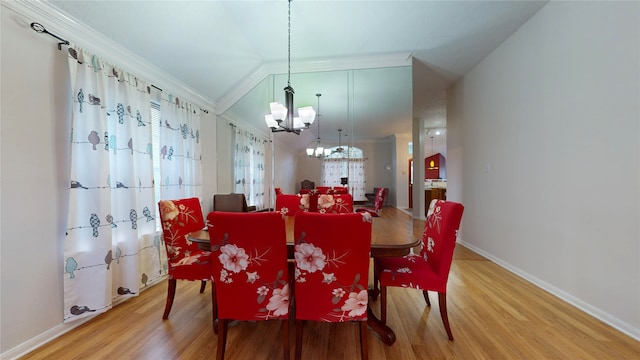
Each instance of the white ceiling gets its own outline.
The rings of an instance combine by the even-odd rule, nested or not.
[[[360,139],[384,138],[394,133],[411,133],[411,117],[429,117],[433,127],[444,125],[443,98],[439,93],[479,62],[545,5],[545,1],[321,1],[294,0],[291,4],[291,84],[295,90],[295,106],[317,105],[316,93],[320,93],[321,137],[337,143],[337,128],[345,128],[344,133]],[[273,99],[283,102],[282,89],[286,83],[287,61],[287,1],[74,1],[50,1],[63,14],[96,30],[167,73],[216,105],[216,112],[231,112],[256,128],[264,128],[264,114],[268,112],[268,101]],[[305,147],[315,138],[317,130],[314,123],[311,133],[307,131],[296,140],[294,146]],[[412,57],[418,62],[411,71]]]

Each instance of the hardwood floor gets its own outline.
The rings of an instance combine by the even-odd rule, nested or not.
[[[396,332],[397,342],[389,347],[369,332],[368,344],[370,359],[636,359],[640,359],[640,342],[635,340],[540,289],[464,247],[457,244],[448,285],[448,301],[449,319],[455,341],[448,340],[440,318],[436,293],[430,293],[432,308],[426,307],[421,291],[396,288],[388,289],[388,324]],[[217,338],[212,329],[209,286],[203,295],[199,293],[200,282],[179,281],[174,305],[168,320],[162,321],[167,286],[166,281],[143,292],[139,297],[132,299],[27,355],[21,359],[207,359],[215,357]],[[269,321],[260,323],[238,322],[229,327],[226,354],[226,359],[282,359],[280,322]],[[303,359],[355,359],[360,358],[356,324],[306,323],[304,332]],[[385,208],[382,218],[376,219],[385,231],[395,231],[419,237],[424,224],[393,208]],[[291,320],[289,330],[292,359],[294,349],[295,327]],[[379,300],[374,303],[375,312],[379,315]]]

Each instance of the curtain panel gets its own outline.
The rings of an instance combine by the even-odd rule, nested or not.
[[[68,52],[72,97],[70,160],[70,184],[68,222],[64,250],[64,321],[66,322],[103,312],[111,308],[114,302],[138,294],[140,289],[158,280],[164,271],[160,256],[164,252],[155,228],[156,204],[153,192],[152,138],[150,116],[150,99],[147,84],[139,78],[105,62],[77,47],[70,47]]]
[[[234,168],[234,193],[244,193],[249,205],[255,205],[257,209],[265,209],[265,203],[265,140],[258,137],[252,133],[232,124],[232,131],[233,160]]]

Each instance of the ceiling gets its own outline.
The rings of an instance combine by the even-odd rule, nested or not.
[[[479,62],[545,5],[546,1],[318,1],[294,0],[291,5],[291,84],[295,91],[295,106],[318,105],[316,93],[320,93],[320,123],[322,140],[337,143],[337,128],[343,128],[347,139],[381,139],[393,134],[410,134],[412,117],[428,119],[426,127],[446,127],[443,92],[447,87]],[[217,114],[225,113],[256,128],[264,129],[264,114],[268,113],[268,102],[274,100],[284,102],[283,88],[287,80],[287,1],[75,1],[48,2],[67,17],[91,27],[168,74],[215,105]],[[295,148],[303,148],[315,142],[317,123],[311,129],[289,142]]]

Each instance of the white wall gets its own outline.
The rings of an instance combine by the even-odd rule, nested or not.
[[[504,266],[640,340],[640,152],[639,148],[640,50],[640,2],[551,2],[455,85],[448,93],[449,154],[448,163],[451,178],[461,176],[462,182],[448,185],[465,206],[462,226],[464,242]]]

